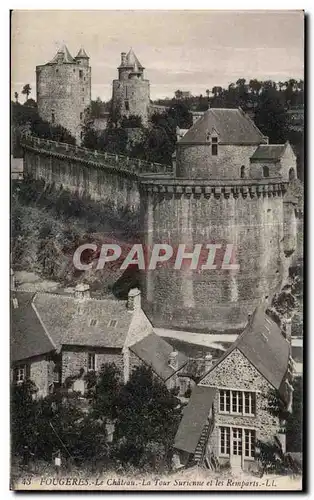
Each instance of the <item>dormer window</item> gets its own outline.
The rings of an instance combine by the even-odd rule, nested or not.
[[[115,319],[111,319],[108,324],[109,327],[114,327],[112,328],[116,327],[117,323],[117,320]]]
[[[267,166],[263,166],[263,177],[268,178],[269,176],[269,167]]]
[[[218,154],[218,137],[212,137],[211,142],[212,140],[211,144],[211,148],[212,156],[217,156]]]

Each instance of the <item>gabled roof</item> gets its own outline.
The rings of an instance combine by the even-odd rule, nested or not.
[[[130,350],[149,366],[151,366],[152,370],[164,381],[168,379],[177,371],[169,365],[169,356],[173,351],[173,347],[155,333],[152,333],[130,347]],[[187,362],[188,358],[182,353],[178,352],[177,354],[178,370]]]
[[[175,437],[174,446],[176,448],[190,453],[194,453],[205,425],[206,425],[206,420],[209,415],[210,410],[213,404],[216,391],[214,388],[203,386],[195,386],[193,390],[188,404],[184,410],[182,419]]]
[[[122,348],[126,338],[133,315],[126,307],[126,303],[122,301],[106,299],[100,300],[92,298],[79,299],[72,297],[47,293],[37,293],[34,299],[34,305],[38,314],[58,348],[64,345],[95,346],[113,348]]]
[[[208,142],[206,139],[208,133],[217,132],[219,143],[236,145],[239,144],[256,145],[267,142],[267,140],[249,117],[240,109],[214,108],[209,108],[194,124],[179,142],[178,145],[185,144],[204,144]]]
[[[261,145],[259,146],[251,157],[251,161],[279,161],[283,154],[284,154],[287,144],[281,144],[279,145]]]
[[[89,57],[86,52],[84,48],[80,48],[79,52],[78,53],[75,58],[75,59],[80,58],[90,59],[89,58]]]
[[[141,64],[134,52],[132,48],[131,48],[129,52],[127,54],[125,58],[125,63],[122,65],[120,65],[120,68],[123,67],[131,68],[136,72],[144,70],[144,68]]]
[[[65,44],[63,47],[59,49],[57,53],[54,57],[48,64],[67,63],[75,63],[75,60],[74,60],[66,46]]]
[[[290,352],[290,345],[283,335],[279,327],[270,318],[265,311],[265,305],[263,304],[257,307],[243,332],[218,361],[211,368],[202,379],[200,383],[232,352],[237,348],[275,389],[280,390],[281,384],[285,377],[288,367]]]
[[[11,361],[14,362],[36,356],[51,352],[55,349],[52,341],[47,334],[36,313],[32,305],[33,293],[27,292],[14,292],[11,297],[15,299],[16,308],[12,303],[11,312],[11,328],[10,341]]]

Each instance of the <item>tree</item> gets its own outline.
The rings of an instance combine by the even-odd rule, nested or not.
[[[26,100],[24,104],[24,106],[35,107],[37,107],[37,104],[35,100],[31,98],[30,98]]]
[[[206,91],[207,98],[209,98],[210,92],[209,88],[208,90],[207,88]]]
[[[34,423],[36,412],[36,402],[33,397],[37,390],[34,384],[27,378],[22,384],[18,385],[14,384],[11,388],[11,403],[10,407],[11,411],[11,448],[13,453],[22,455],[24,448],[27,448],[30,452],[34,452],[36,445],[36,439],[34,435]]]
[[[16,103],[18,104],[18,99],[19,95],[18,92],[15,92],[14,95]]]
[[[85,378],[87,385],[87,389],[88,391],[87,396],[90,401],[92,408],[92,414],[94,419],[101,420],[105,423],[109,420],[110,421],[114,420],[117,415],[117,409],[118,399],[122,384],[121,383],[121,374],[120,372],[114,363],[107,363],[101,367],[100,373],[97,378],[93,373],[87,374]]]
[[[26,96],[25,100],[27,101],[32,89],[31,88],[29,84],[28,84],[24,85],[24,86],[22,90],[22,94]]]
[[[175,93],[175,98],[177,99],[181,99],[183,95],[183,92],[180,90],[176,90]]]
[[[117,416],[115,437],[119,451],[119,457],[125,462],[130,462],[136,465],[140,463],[143,455],[151,454],[153,449],[157,452],[162,454],[164,459],[168,458],[173,445],[174,437],[178,427],[181,416],[181,406],[176,396],[166,388],[165,384],[155,376],[150,368],[142,366],[135,369],[126,385],[121,389],[117,409]]]
[[[278,92],[274,89],[270,89],[265,91],[263,91],[255,114],[255,122],[257,126],[262,132],[264,135],[269,137],[269,143],[285,143],[287,139],[288,126],[287,117],[284,107],[280,99],[273,94]]]

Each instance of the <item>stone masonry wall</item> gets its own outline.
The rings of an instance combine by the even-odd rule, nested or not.
[[[223,426],[244,427],[256,430],[256,439],[266,442],[279,432],[280,427],[278,418],[271,416],[267,410],[267,399],[262,395],[267,395],[272,386],[268,382],[243,355],[238,349],[235,349],[205,377],[201,380],[200,385],[218,388],[214,401],[215,419],[215,429],[210,438],[209,444],[218,456],[219,450],[219,434],[218,427]],[[256,392],[256,416],[242,416],[223,414],[219,413],[219,389],[230,389]]]
[[[211,185],[206,181],[181,181],[176,179],[172,182],[147,181],[143,189],[141,210],[141,222],[146,239],[147,249],[155,243],[166,243],[174,247],[175,255],[179,244],[186,244],[186,251],[192,251],[195,245],[222,244],[224,250],[217,252],[218,262],[217,269],[202,270],[200,266],[195,270],[188,270],[191,261],[186,261],[186,268],[174,270],[174,258],[170,263],[142,274],[142,292],[143,308],[153,325],[206,331],[230,329],[240,329],[245,325],[248,313],[253,311],[262,298],[269,296],[280,286],[283,274],[283,206],[281,188],[274,192],[268,193],[268,189],[278,189],[265,183],[254,185],[253,181],[228,187],[223,184]],[[240,266],[238,270],[221,270],[222,258],[226,244],[233,244],[234,252],[234,262]]]
[[[146,126],[148,119],[148,115],[150,99],[149,81],[135,78],[134,79],[120,80],[113,80],[113,117],[118,118],[124,116],[128,117],[131,115],[136,115],[142,117],[142,123]],[[128,103],[129,109],[126,108],[126,102]]]
[[[96,353],[96,371],[100,370],[102,365],[109,363],[114,363],[121,372],[121,376],[123,373],[123,357],[121,349],[113,349],[99,348],[95,349],[91,348],[74,346],[68,346],[62,350],[62,381],[63,383],[68,376],[78,375],[81,369],[84,368],[84,374],[86,374],[88,370],[88,353]]]
[[[38,390],[36,397],[44,397],[48,394],[49,384],[52,383],[52,378],[51,373],[49,377],[49,363],[45,356],[39,357],[33,360],[30,364],[30,378],[35,384]]]

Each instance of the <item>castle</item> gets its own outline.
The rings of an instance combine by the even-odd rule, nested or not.
[[[249,315],[261,301],[271,297],[281,286],[289,265],[289,259],[296,248],[296,230],[295,199],[285,196],[290,181],[296,177],[296,158],[290,144],[270,145],[251,119],[240,109],[208,109],[177,142],[174,166],[158,170],[158,166],[145,164],[139,160],[80,149],[60,144],[48,145],[41,140],[25,143],[25,171],[33,176],[83,195],[88,195],[92,200],[113,204],[117,210],[126,209],[139,216],[143,242],[148,251],[157,243],[166,243],[177,249],[180,245],[185,244],[185,254],[181,257],[187,264],[178,269],[163,266],[142,272],[141,280],[143,309],[155,326],[209,332],[243,329]],[[64,48],[49,64],[37,68],[38,82],[38,106],[41,113],[54,103],[54,114],[58,122],[79,133],[84,107],[90,100],[90,69],[85,51],[80,51],[74,61]],[[117,116],[141,115],[144,124],[149,115],[149,82],[142,77],[144,69],[132,50],[128,54],[122,53],[118,79],[113,83],[113,113]],[[218,251],[233,247],[233,259],[237,265],[229,268],[214,261],[204,270],[190,266],[191,259],[196,257],[195,245],[215,244],[217,248],[217,259],[221,258]],[[56,86],[58,72],[70,81],[68,95],[66,86]],[[69,96],[76,87],[81,94]],[[47,87],[47,99],[43,95],[44,83]]]
[[[36,73],[37,101],[39,115],[42,119],[54,124],[58,124],[69,130],[79,144],[82,139],[84,120],[86,119],[91,100],[91,68],[89,64],[89,58],[84,49],[81,48],[75,58],[72,57],[66,46],[62,47],[51,61],[46,64],[36,66]]]

